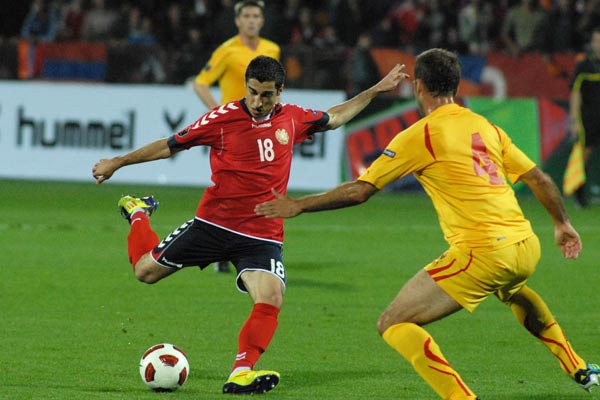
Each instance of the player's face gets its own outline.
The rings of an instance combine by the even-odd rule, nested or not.
[[[246,6],[240,11],[240,15],[235,19],[236,26],[237,26],[241,35],[251,37],[257,37],[264,23],[263,13],[259,7],[251,6]]]
[[[281,89],[279,91],[276,89],[274,81],[264,82],[259,82],[258,80],[251,78],[246,82],[246,97],[245,95],[246,104],[252,116],[257,119],[263,118],[269,114],[278,100]]]

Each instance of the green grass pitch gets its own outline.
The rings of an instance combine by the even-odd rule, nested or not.
[[[162,203],[152,218],[153,227],[161,237],[192,217],[202,190],[198,188],[71,183],[0,180],[0,305],[0,399],[223,399],[220,391],[237,351],[237,332],[251,309],[251,300],[234,289],[234,275],[188,268],[152,286],[136,282],[127,260],[126,243],[128,227],[117,212],[116,203],[121,194],[154,195]],[[280,371],[281,385],[263,396],[274,399],[437,399],[432,390],[414,373],[410,365],[380,339],[374,326],[378,316],[409,276],[446,249],[433,209],[425,195],[380,194],[358,208],[304,215],[286,222],[285,261],[288,285],[278,331],[258,367]],[[463,311],[428,327],[447,357],[474,391],[484,400],[559,400],[599,398],[600,389],[588,396],[564,375],[554,357],[515,322],[509,310],[491,297],[471,315]],[[571,219],[582,235],[585,250],[577,261],[564,261],[554,243],[550,219],[533,198],[524,197],[521,204],[541,239],[544,257],[529,284],[544,297],[577,351],[590,362],[600,361],[598,299],[600,247],[600,207],[578,211],[568,202]],[[186,350],[192,370],[188,382],[179,392],[158,395],[148,390],[139,378],[138,361],[145,349],[162,341],[173,343]]]

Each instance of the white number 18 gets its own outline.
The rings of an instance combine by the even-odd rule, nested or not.
[[[285,279],[285,271],[283,263],[280,261],[276,261],[275,259],[271,259],[271,272],[277,275],[283,279]]]
[[[267,138],[268,139],[260,140],[262,139],[257,139],[258,147],[259,147],[260,159],[261,162],[268,161],[273,161],[273,160],[275,156],[274,152],[273,143],[271,139]]]

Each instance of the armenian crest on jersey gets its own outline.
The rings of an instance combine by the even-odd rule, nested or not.
[[[289,140],[289,136],[288,132],[284,129],[277,129],[275,133],[275,136],[277,140],[280,144],[284,145],[288,144]]]

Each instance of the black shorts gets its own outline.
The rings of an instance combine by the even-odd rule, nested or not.
[[[598,112],[598,108],[586,108],[582,110],[581,117],[583,126],[585,131],[585,147],[598,147],[600,144],[600,112]]]
[[[283,263],[283,251],[280,243],[248,237],[232,231],[227,230],[198,219],[194,219],[187,222],[176,229],[154,248],[151,254],[154,260],[163,267],[179,269],[190,266],[197,266],[203,269],[213,262],[228,260],[233,263],[237,270],[236,287],[243,292],[247,291],[240,277],[242,272],[248,270],[263,270],[277,276],[285,286],[285,271]]]

